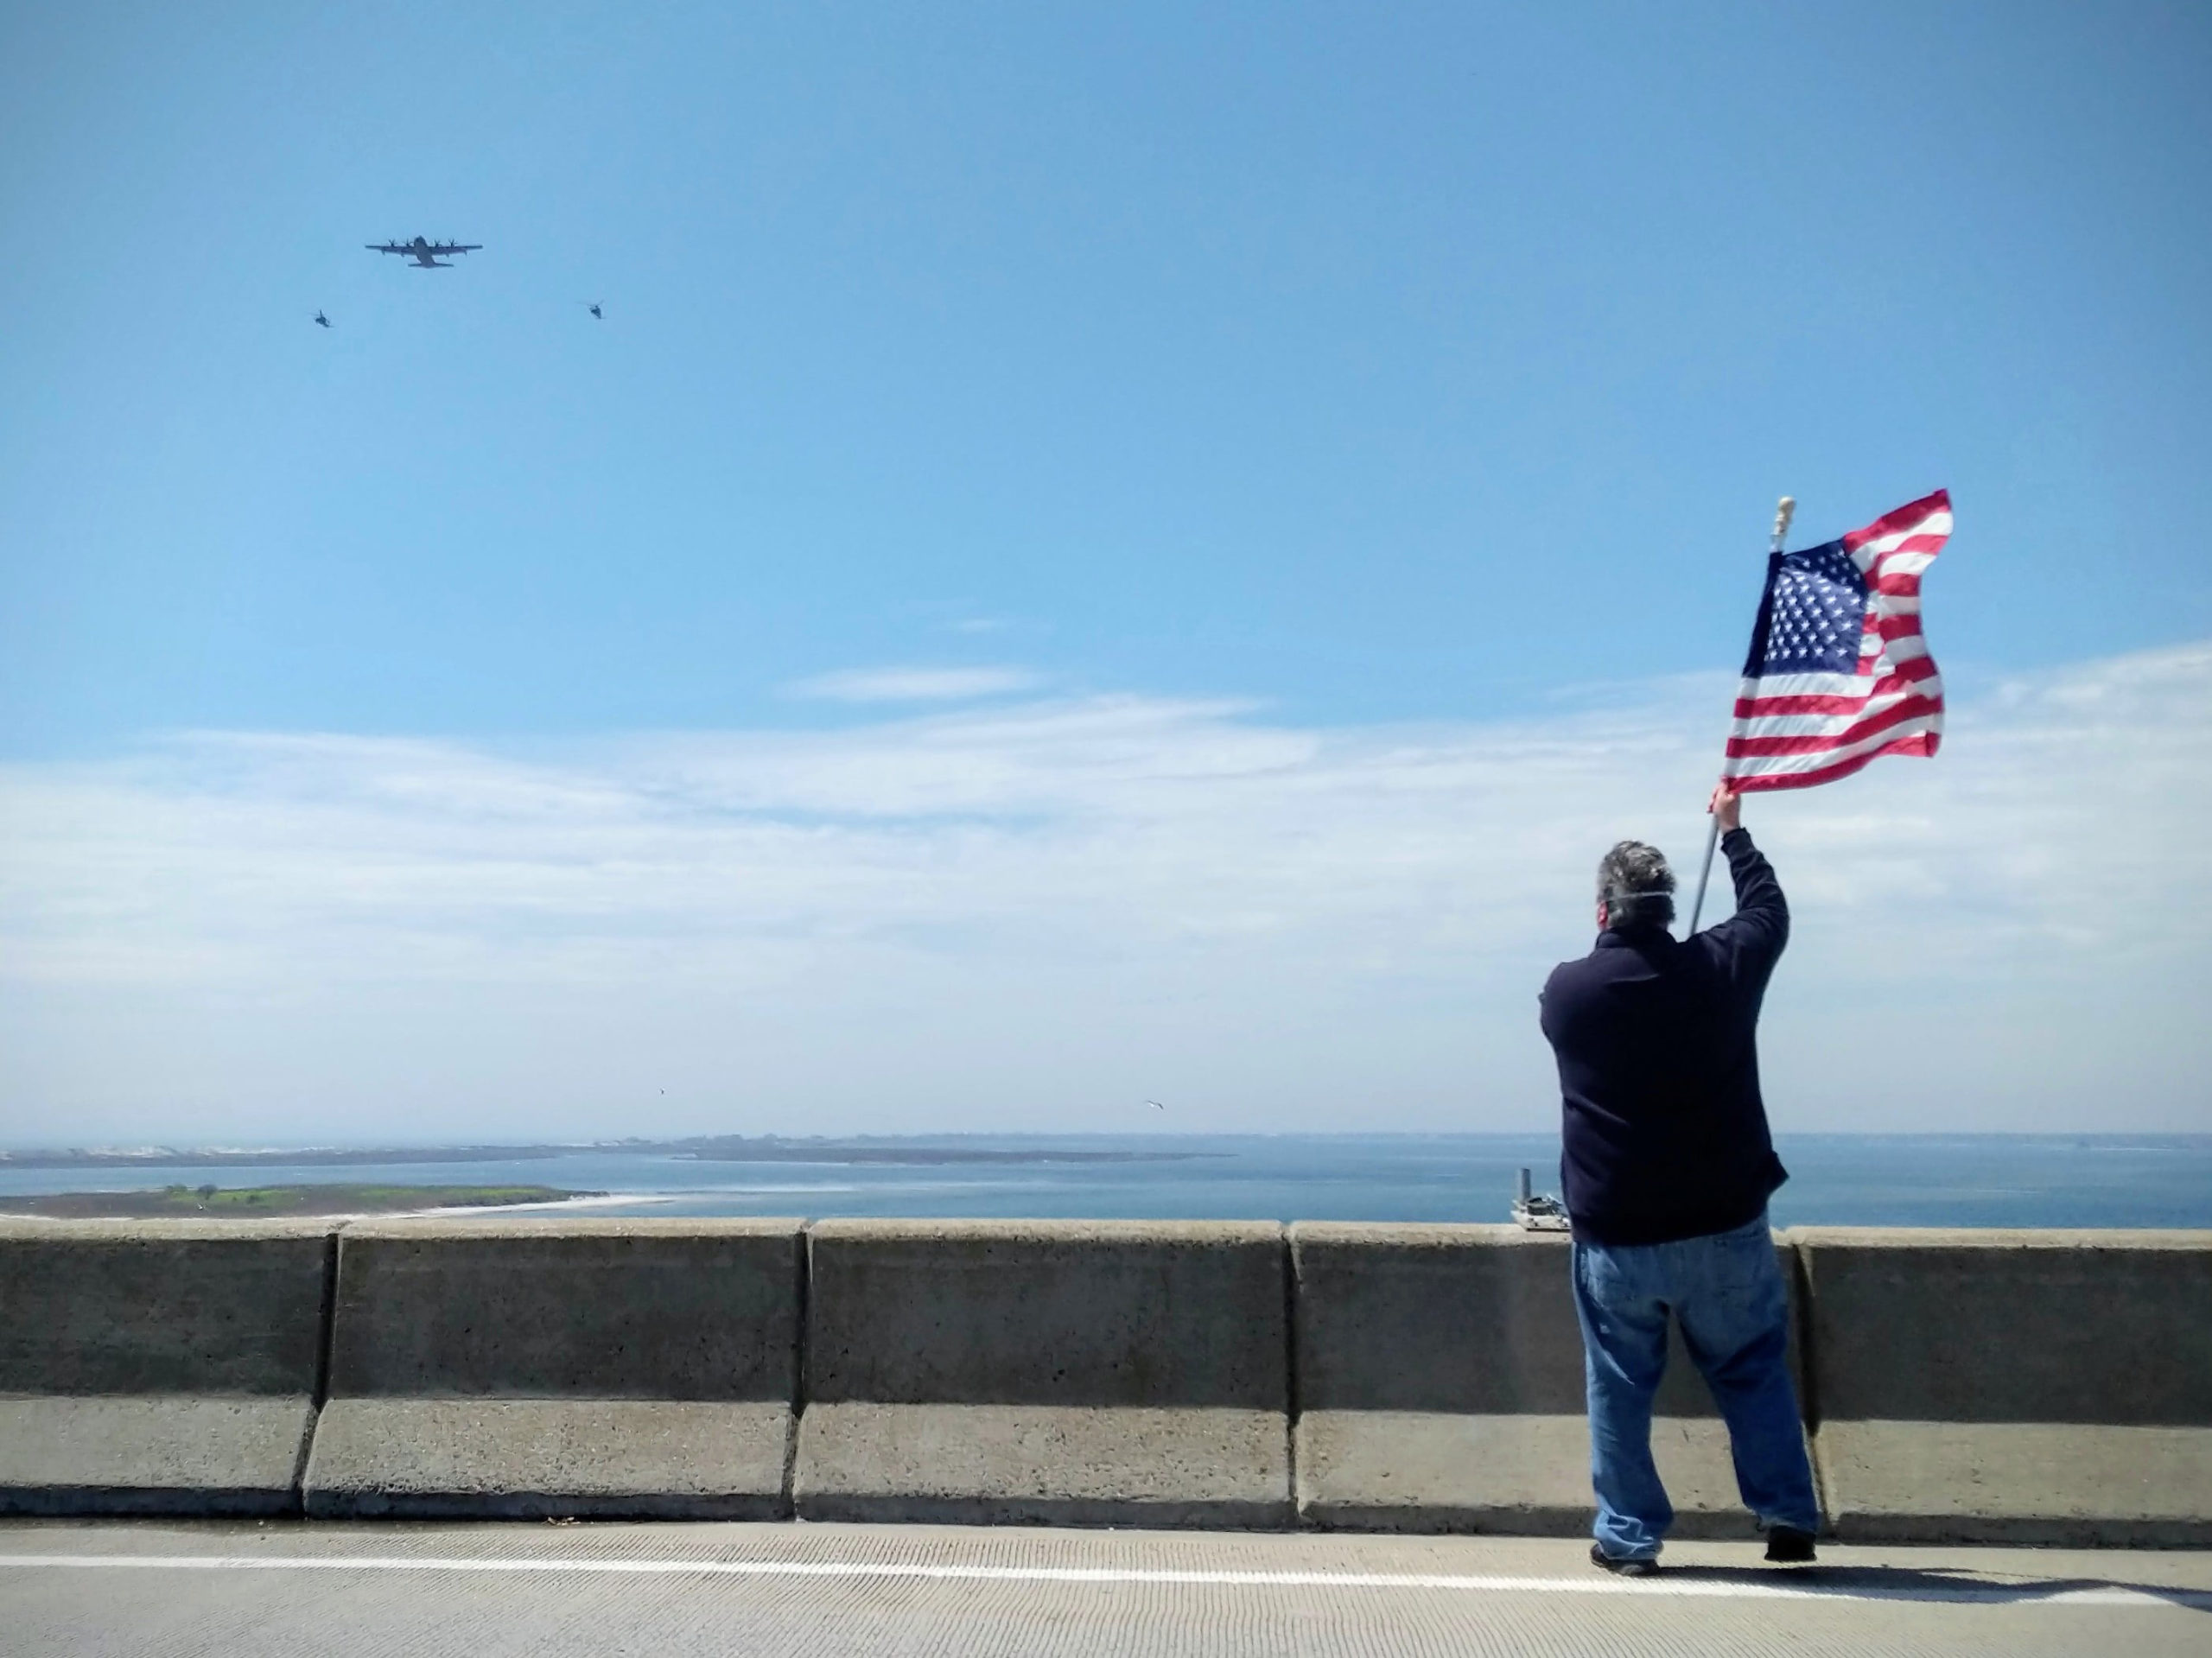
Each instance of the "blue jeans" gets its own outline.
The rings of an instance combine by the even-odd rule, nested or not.
[[[1575,1303],[1584,1339],[1599,1545],[1614,1558],[1649,1558],[1657,1553],[1675,1515],[1650,1455],[1652,1400],[1665,1368],[1670,1312],[1728,1429],[1739,1493],[1763,1528],[1783,1524],[1811,1533],[1818,1530],[1818,1508],[1786,1358],[1789,1312],[1764,1212],[1756,1221],[1728,1232],[1653,1245],[1610,1246],[1577,1239],[1571,1248]]]

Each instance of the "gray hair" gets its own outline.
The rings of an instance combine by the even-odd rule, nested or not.
[[[1665,927],[1674,919],[1675,909],[1672,895],[1677,882],[1663,854],[1657,848],[1639,842],[1624,840],[1613,847],[1601,860],[1598,870],[1598,899],[1606,907],[1609,929],[1618,930],[1640,927]]]

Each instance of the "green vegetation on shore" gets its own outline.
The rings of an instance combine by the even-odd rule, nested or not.
[[[395,1212],[446,1208],[490,1207],[551,1202],[605,1195],[537,1185],[414,1185],[330,1184],[235,1188],[175,1185],[158,1191],[82,1191],[0,1197],[0,1213],[31,1214],[54,1218],[134,1218],[169,1217],[238,1218]]]

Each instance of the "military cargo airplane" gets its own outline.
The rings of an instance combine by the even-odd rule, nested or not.
[[[453,261],[441,257],[480,251],[482,245],[465,245],[448,243],[430,243],[419,235],[409,242],[394,241],[378,245],[364,245],[371,251],[404,256],[413,260],[415,268],[449,268]]]
[[[323,311],[319,309],[313,319],[315,324],[327,329],[333,326]]]

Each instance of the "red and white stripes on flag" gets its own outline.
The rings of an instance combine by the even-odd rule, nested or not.
[[[1766,587],[1738,694],[1723,776],[1739,792],[1813,786],[1849,775],[1883,753],[1933,756],[1940,744],[1944,706],[1941,680],[1922,632],[1922,577],[1952,532],[1953,516],[1948,492],[1940,490],[1840,539],[1803,552],[1771,555]]]

